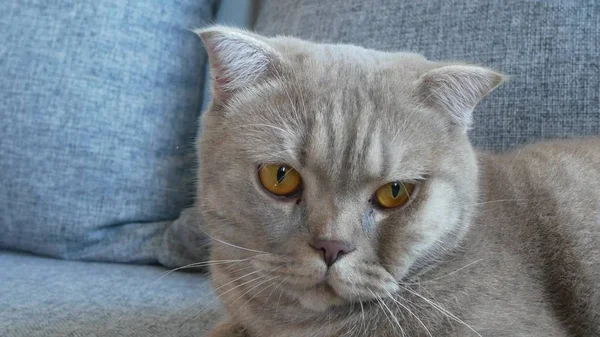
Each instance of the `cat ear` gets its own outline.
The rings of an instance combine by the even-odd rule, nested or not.
[[[434,109],[450,115],[453,123],[462,127],[467,128],[472,124],[472,112],[475,106],[489,93],[505,80],[504,76],[492,70],[483,67],[466,65],[449,65],[433,69],[427,72],[420,77],[417,87],[417,95],[420,102]]]
[[[221,103],[226,101],[236,91],[252,86],[268,74],[273,65],[279,58],[278,53],[266,43],[262,41],[254,34],[240,30],[221,26],[215,26],[193,31],[200,36],[203,41],[208,55],[212,77],[212,90],[213,98]]]

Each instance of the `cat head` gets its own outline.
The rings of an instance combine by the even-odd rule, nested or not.
[[[247,259],[256,272],[283,285],[286,295],[296,299],[306,308],[320,310],[345,303],[368,300],[399,291],[397,282],[418,273],[456,247],[467,229],[477,194],[477,163],[467,135],[475,105],[504,79],[501,75],[484,67],[461,64],[431,62],[416,54],[383,52],[347,45],[318,44],[287,37],[268,38],[248,32],[218,26],[198,31],[205,44],[211,65],[213,100],[202,121],[198,194],[206,232],[212,237],[212,255],[215,260]],[[224,273],[228,268],[214,268],[212,273]]]

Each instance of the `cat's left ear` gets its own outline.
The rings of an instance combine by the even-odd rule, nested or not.
[[[417,98],[422,104],[446,114],[450,115],[452,123],[466,129],[472,124],[472,112],[475,106],[488,94],[505,80],[505,76],[488,68],[468,65],[448,65],[436,68],[425,73],[419,78],[417,85]]]
[[[241,90],[255,85],[266,77],[280,61],[279,53],[259,36],[250,32],[223,26],[214,26],[193,31],[202,38],[208,55],[212,79],[212,98],[220,103],[226,102],[232,95]]]

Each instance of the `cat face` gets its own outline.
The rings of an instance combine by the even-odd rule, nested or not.
[[[206,231],[212,238],[213,260],[244,259],[257,274],[280,285],[286,294],[308,309],[320,311],[333,306],[385,297],[399,290],[398,281],[417,274],[435,261],[440,252],[455,249],[467,227],[476,196],[477,166],[466,132],[474,105],[501,81],[500,75],[481,67],[433,63],[416,54],[376,52],[353,46],[315,44],[291,38],[268,38],[217,26],[200,32],[208,51],[213,75],[213,103],[204,116],[200,152],[200,181],[198,193]],[[227,273],[227,268],[216,268],[213,273]]]

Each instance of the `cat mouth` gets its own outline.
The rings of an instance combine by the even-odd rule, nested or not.
[[[282,278],[282,289],[294,299],[299,301],[304,308],[319,311],[323,311],[333,306],[338,306],[358,302],[370,301],[375,298],[382,297],[395,293],[399,290],[399,286],[394,276],[379,264],[347,259],[342,259],[332,266],[328,267],[319,259],[300,259],[269,254],[259,254],[251,260],[256,269],[265,273],[266,278]]]
[[[303,290],[305,292],[312,292],[328,297],[342,298],[330,283],[329,277],[326,273],[316,284]]]
[[[313,286],[306,290],[310,291],[314,291],[322,293],[326,295],[341,298],[343,298],[334,288],[331,283],[331,279],[329,273],[330,272],[326,272],[318,282]]]

